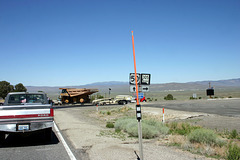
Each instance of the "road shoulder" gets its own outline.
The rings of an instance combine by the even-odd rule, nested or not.
[[[110,160],[117,160],[122,159],[127,160],[138,159],[134,153],[135,150],[139,154],[139,148],[138,139],[128,138],[124,141],[118,138],[114,138],[110,136],[100,136],[101,131],[106,131],[110,130],[106,128],[104,123],[100,122],[93,118],[85,115],[84,112],[87,109],[77,108],[68,108],[66,109],[59,109],[55,111],[55,121],[61,131],[65,134],[72,144],[74,148],[84,151],[88,154],[89,159],[94,160],[103,160],[101,159]],[[187,152],[181,150],[174,147],[168,147],[164,145],[157,141],[147,140],[143,140],[143,145],[144,155],[145,159],[177,159],[181,160],[196,159],[207,159],[207,158]],[[156,107],[153,112],[156,112]],[[160,109],[158,112],[161,113]]]

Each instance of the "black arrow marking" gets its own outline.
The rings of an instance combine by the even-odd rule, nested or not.
[[[148,87],[144,88],[142,89],[144,90],[148,90]]]

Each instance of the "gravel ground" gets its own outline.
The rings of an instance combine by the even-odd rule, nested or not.
[[[60,129],[67,137],[71,142],[74,148],[81,151],[87,153],[89,158],[84,159],[97,160],[117,160],[122,159],[127,160],[138,159],[134,153],[135,150],[139,155],[139,147],[138,140],[134,138],[128,138],[124,141],[119,138],[114,138],[111,136],[99,136],[102,131],[110,131],[105,126],[107,122],[100,121],[93,117],[90,117],[85,113],[89,110],[95,110],[95,107],[76,107],[72,108],[64,108],[55,110],[55,121]],[[183,151],[174,147],[169,147],[165,145],[156,139],[152,140],[147,140],[143,139],[143,154],[145,160],[158,160],[165,159],[172,160],[170,159],[186,160],[200,160],[211,159],[198,155],[192,154],[188,152]],[[204,117],[209,115],[205,113],[196,113],[183,111],[165,110],[165,120],[182,119],[205,116]],[[162,118],[162,108],[143,108],[143,114],[149,114],[157,117]],[[129,107],[135,107],[132,103]],[[120,106],[113,106],[116,107],[122,107]]]

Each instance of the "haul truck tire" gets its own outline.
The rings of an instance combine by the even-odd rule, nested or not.
[[[80,103],[83,103],[84,101],[84,99],[82,97],[80,100]]]
[[[66,98],[65,103],[69,103],[69,99],[68,101]]]

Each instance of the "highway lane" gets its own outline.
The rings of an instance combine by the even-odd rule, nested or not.
[[[17,160],[15,159],[22,160],[70,160],[70,159],[62,143],[59,139],[57,135],[55,130],[53,130],[53,138],[51,142],[46,142],[42,133],[36,133],[28,135],[19,135],[15,134],[11,135],[11,133],[0,146],[0,159],[7,160]]]
[[[176,100],[170,101],[155,102],[149,103],[141,103],[142,106],[146,107],[150,107],[163,108],[184,111],[196,112],[200,112],[212,114],[218,114],[216,115],[235,117],[240,117],[240,99],[224,99],[218,100],[199,100],[179,101],[174,101]]]
[[[200,100],[193,100],[181,101],[175,100],[152,102],[141,102],[142,107],[148,107],[163,108],[176,110],[183,111],[196,112],[200,112],[212,114],[216,114],[221,116],[240,117],[240,99],[235,98],[237,99],[231,98],[233,99],[220,99]],[[87,109],[97,109],[91,104],[85,104],[83,105],[69,105],[55,106],[54,105],[55,109],[72,108],[77,108],[79,107]],[[101,107],[113,107],[116,105],[105,105],[103,106],[98,106]]]

